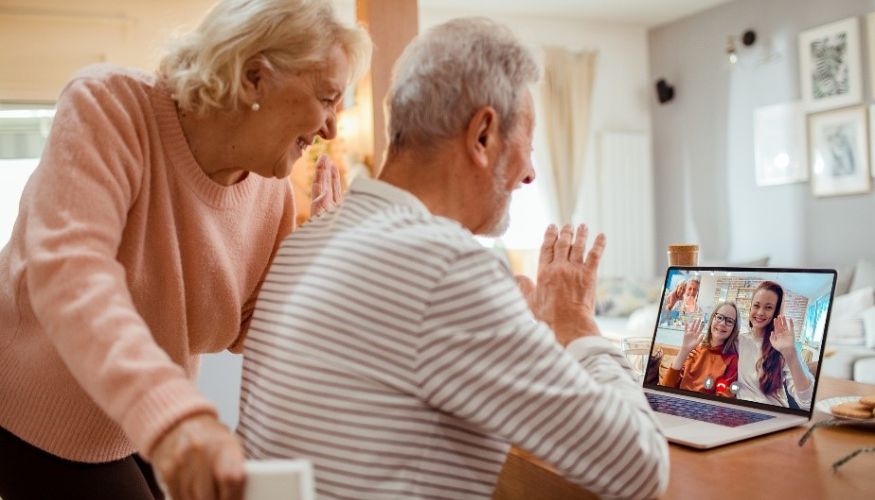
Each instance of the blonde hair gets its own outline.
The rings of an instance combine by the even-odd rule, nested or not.
[[[284,72],[315,67],[325,58],[330,50],[339,45],[348,57],[351,70],[351,82],[357,80],[369,67],[372,48],[370,37],[362,27],[347,27],[339,22],[330,3],[325,0],[223,0],[214,6],[195,30],[177,39],[159,64],[158,75],[169,87],[180,109],[202,113],[209,108],[238,107],[245,62],[258,56],[269,70]]]

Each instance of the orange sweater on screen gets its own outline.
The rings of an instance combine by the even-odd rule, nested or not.
[[[738,378],[738,353],[722,354],[722,346],[712,349],[699,344],[688,356],[680,371],[669,367],[664,376],[661,385],[672,387],[678,387],[682,389],[728,397],[735,397],[727,388]],[[710,389],[705,389],[705,381],[710,376],[714,380],[715,386]],[[726,390],[717,391],[716,382],[722,379],[726,384]]]
[[[293,226],[293,205],[289,183],[284,179],[268,179],[252,174],[233,186],[216,185],[198,166],[187,144],[170,94],[153,76],[102,64],[82,71],[63,90],[43,158],[25,188],[12,237],[0,254],[0,425],[31,444],[60,457],[83,462],[106,462],[140,451],[146,453],[163,433],[185,416],[216,410],[195,388],[198,354],[237,347],[247,326],[257,292],[275,248]]]

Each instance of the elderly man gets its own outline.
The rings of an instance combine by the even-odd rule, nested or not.
[[[390,146],[380,180],[355,180],[343,205],[306,225],[283,243],[263,287],[246,344],[239,432],[251,457],[307,457],[315,463],[317,490],[323,498],[490,498],[511,442],[543,459],[580,486],[606,497],[651,497],[665,490],[668,471],[667,445],[624,358],[612,344],[600,336],[592,316],[597,265],[605,243],[601,234],[586,252],[587,228],[547,228],[542,249],[537,289],[527,282],[528,304],[506,266],[473,239],[472,234],[499,234],[506,225],[511,191],[535,177],[530,161],[534,116],[529,84],[537,79],[538,70],[530,54],[507,29],[485,20],[469,19],[448,22],[415,39],[397,63],[388,101]]]

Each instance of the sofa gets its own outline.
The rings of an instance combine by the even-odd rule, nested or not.
[[[875,263],[867,260],[860,260],[856,265],[840,269],[832,309],[827,337],[825,357],[823,362],[822,375],[853,380],[865,383],[875,384]]]
[[[875,384],[875,263],[867,260],[861,260],[854,265],[839,269],[821,372],[825,376],[852,380],[865,383]],[[600,280],[598,291],[597,314],[596,319],[603,335],[625,346],[640,344],[642,340],[651,338],[658,313],[658,302],[661,296],[662,277],[644,279],[610,278]],[[766,265],[758,261],[756,265]]]

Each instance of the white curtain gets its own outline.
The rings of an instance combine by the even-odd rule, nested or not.
[[[601,230],[598,220],[598,183],[594,169],[586,170],[586,165],[592,165],[594,156],[589,149],[591,103],[597,56],[596,52],[572,52],[566,49],[549,47],[539,51],[545,75],[534,90],[536,122],[533,159],[536,172],[535,184],[515,192],[511,208],[511,226],[502,239],[514,271],[534,278],[537,268],[537,259],[544,229],[548,223],[560,224],[577,222],[574,215],[584,209],[584,221],[596,231]]]
[[[544,163],[552,173],[554,211],[559,224],[571,223],[581,192],[581,186],[585,175],[586,161],[590,134],[589,129],[592,93],[597,57],[595,51],[573,52],[563,48],[549,47],[544,49],[544,76],[541,93],[541,117],[546,138],[546,151],[542,155]]]
[[[650,157],[650,142],[646,132],[604,131],[599,134],[597,173],[600,198],[600,229],[608,237],[608,245],[598,272],[602,277],[651,278],[656,274],[651,252],[654,247],[655,218],[653,211],[653,178]]]

